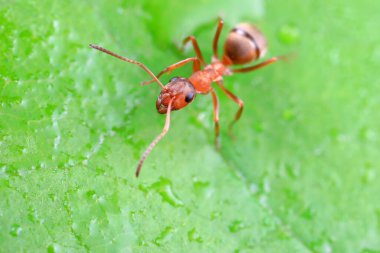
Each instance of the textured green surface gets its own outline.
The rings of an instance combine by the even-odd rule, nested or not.
[[[372,1],[334,1],[328,4],[314,1],[263,2],[259,1],[242,1],[238,4],[216,1],[192,1],[184,3],[149,1],[136,1],[48,2],[27,0],[0,3],[0,252],[342,252],[380,253],[380,156],[380,80],[377,73],[380,66],[379,3]],[[222,137],[222,153],[214,151],[211,96],[198,96],[191,106],[173,114],[170,132],[148,158],[138,181],[134,176],[135,167],[143,150],[163,127],[164,117],[155,112],[154,103],[159,90],[157,85],[141,87],[139,82],[150,78],[138,68],[87,48],[89,43],[97,43],[123,55],[142,61],[155,72],[180,59],[194,55],[191,50],[182,53],[177,49],[179,41],[189,34],[196,34],[207,59],[210,55],[211,42],[218,14],[225,18],[226,30],[241,21],[255,22],[261,26],[271,45],[269,56],[293,52],[299,56],[291,63],[280,63],[254,73],[226,77],[226,86],[244,99],[246,107],[242,119],[236,126],[237,141],[231,141],[225,131],[237,107],[220,92]],[[175,73],[189,75],[190,67]]]

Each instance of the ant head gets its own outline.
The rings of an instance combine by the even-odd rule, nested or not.
[[[224,47],[224,54],[231,60],[232,64],[244,64],[254,60],[256,60],[263,56],[267,50],[267,43],[265,38],[258,28],[250,24],[246,23],[241,23],[231,30],[226,40]]]
[[[193,85],[187,78],[179,77],[173,77],[166,86],[162,90],[156,102],[156,106],[157,110],[161,115],[167,113],[167,109],[170,101],[174,96],[174,98],[172,106],[172,110],[177,110],[181,109],[186,106],[193,101],[196,95],[196,91]]]

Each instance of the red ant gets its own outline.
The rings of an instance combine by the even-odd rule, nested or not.
[[[245,64],[263,57],[267,50],[267,43],[265,38],[258,28],[250,24],[245,23],[241,23],[231,30],[224,45],[224,53],[220,61],[218,54],[218,42],[221,31],[223,27],[223,20],[219,19],[218,25],[213,42],[213,55],[211,64],[206,64],[198,45],[197,41],[194,36],[190,36],[184,39],[183,45],[191,41],[197,57],[188,58],[171,65],[164,69],[156,76],[142,63],[123,57],[97,45],[90,44],[91,47],[127,62],[138,65],[146,71],[153,79],[142,84],[148,84],[156,81],[161,88],[160,94],[156,102],[157,111],[161,114],[166,114],[166,118],[165,125],[162,131],[151,143],[142,155],[136,170],[136,177],[138,177],[142,166],[146,158],[154,147],[165,135],[168,131],[170,126],[170,115],[172,111],[181,109],[193,101],[197,93],[204,94],[211,93],[213,101],[215,129],[215,144],[218,150],[220,146],[219,137],[219,105],[218,98],[214,89],[211,85],[214,81],[229,98],[239,105],[239,109],[230,125],[229,130],[232,134],[232,127],[239,119],[242,113],[244,102],[223,86],[223,76],[228,76],[234,73],[240,73],[253,71],[273,63],[284,57],[273,57],[259,64],[243,68],[231,69],[230,65]],[[170,80],[168,84],[164,86],[158,78],[165,73],[169,73],[173,70],[183,66],[189,62],[193,62],[193,73],[189,78],[179,77],[175,77]]]

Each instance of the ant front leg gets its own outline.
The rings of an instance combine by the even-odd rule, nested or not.
[[[217,81],[218,86],[219,86],[226,95],[236,103],[239,105],[239,109],[235,115],[235,116],[234,120],[230,123],[229,130],[229,135],[233,138],[235,138],[232,132],[232,128],[235,123],[239,120],[243,111],[244,106],[244,102],[231,92],[225,88],[224,84],[223,86],[223,81]]]
[[[200,69],[200,62],[198,58],[194,57],[190,58],[188,58],[186,59],[171,65],[167,67],[159,73],[156,77],[159,78],[165,73],[169,73],[175,69],[176,69],[185,65],[190,62],[193,62],[193,72],[199,71]],[[151,83],[155,81],[156,80],[151,80],[140,83],[143,85],[146,85]]]
[[[213,102],[214,115],[215,131],[215,145],[217,150],[220,150],[220,136],[219,119],[219,103],[217,95],[215,91],[215,90],[212,89],[211,91]]]
[[[191,35],[191,36],[186,37],[183,41],[183,45],[187,44],[190,40],[192,43],[193,47],[198,59],[199,59],[201,64],[205,66],[206,64],[203,57],[199,47],[197,41],[195,37]]]

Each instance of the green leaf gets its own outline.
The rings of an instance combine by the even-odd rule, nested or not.
[[[26,0],[0,3],[0,89],[0,247],[2,252],[324,252],[380,252],[380,203],[378,199],[380,167],[378,151],[380,144],[380,82],[377,73],[380,61],[378,3],[366,0],[360,2],[339,0],[329,3],[310,1],[270,2],[244,0],[239,2],[201,1],[127,1],[59,2]],[[88,47],[90,43],[98,44],[127,57],[144,62],[155,74],[176,61],[195,55],[191,48],[182,53],[179,49],[182,38],[191,34],[196,35],[205,58],[210,60],[212,40],[219,14],[226,20],[219,47],[230,29],[239,22],[252,22],[258,24],[267,36],[270,46],[269,56],[295,53],[296,57],[288,62],[282,62],[253,73],[239,74],[225,78],[226,87],[246,102],[243,116],[235,126],[236,142],[227,135],[228,126],[238,107],[217,89],[221,104],[222,149],[220,153],[213,148],[214,130],[211,96],[199,96],[191,105],[173,114],[169,133],[153,150],[144,165],[139,179],[135,179],[134,173],[142,152],[162,129],[166,117],[156,113],[155,101],[160,89],[156,84],[140,86],[140,81],[149,80],[149,76],[136,66],[118,60]],[[190,75],[192,67],[188,66],[160,79],[165,83],[174,75]]]

